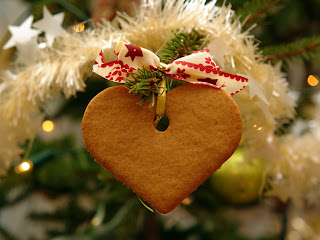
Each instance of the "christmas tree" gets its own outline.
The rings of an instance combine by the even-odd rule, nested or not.
[[[319,29],[318,2],[310,0],[304,2],[272,0],[215,2],[202,0],[174,1],[146,0],[141,2],[104,0],[90,1],[26,1],[27,10],[2,34],[0,60],[2,64],[0,79],[0,130],[2,138],[0,142],[0,239],[244,239],[318,239],[320,235],[319,221],[320,169],[319,96],[318,87],[320,40]],[[240,146],[226,163],[173,211],[166,215],[156,212],[138,196],[95,162],[83,145],[81,126],[82,117],[90,100],[103,90],[120,84],[101,78],[91,70],[101,49],[108,61],[112,61],[114,48],[119,41],[129,42],[158,54],[162,63],[168,64],[177,59],[204,49],[209,50],[212,58],[222,71],[248,79],[248,86],[233,97],[241,112],[243,123],[243,132]],[[126,81],[130,94],[142,95],[140,104],[150,100],[150,107],[154,106],[162,88],[169,90],[186,83],[166,77],[166,85],[160,85],[163,77],[161,72],[143,68]],[[164,117],[157,126],[158,130],[165,131],[169,120]],[[11,5],[5,1],[5,9],[9,10]]]

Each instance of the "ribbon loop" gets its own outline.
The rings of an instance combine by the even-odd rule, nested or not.
[[[201,50],[184,57],[178,59],[167,65],[160,62],[159,57],[148,49],[143,48],[127,43],[120,41],[116,46],[114,52],[118,56],[117,60],[110,62],[105,62],[102,50],[100,52],[93,66],[93,71],[105,78],[112,81],[116,81],[121,83],[125,83],[125,78],[133,80],[130,73],[135,73],[136,70],[143,67],[153,69],[157,69],[164,72],[162,73],[171,78],[188,82],[192,84],[197,84],[206,85],[215,88],[223,89],[231,95],[233,95],[245,88],[249,80],[243,76],[235,75],[220,71],[219,67],[212,59],[208,50]]]

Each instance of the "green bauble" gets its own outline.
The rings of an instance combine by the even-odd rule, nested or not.
[[[248,160],[244,159],[244,156],[242,148],[238,148],[231,158],[224,163],[221,168],[212,175],[210,180],[214,190],[226,201],[230,203],[237,204],[245,204],[253,202],[257,200],[261,194],[265,180],[265,167],[262,158],[253,158]]]

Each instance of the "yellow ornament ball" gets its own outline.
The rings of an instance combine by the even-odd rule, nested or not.
[[[221,196],[224,200],[230,203],[237,204],[246,204],[251,203],[257,200],[260,196],[262,192],[265,181],[265,168],[264,164],[263,159],[259,158],[246,159],[244,158],[243,149],[238,148],[231,158],[224,163],[221,168],[212,175],[210,179],[211,184],[215,192]]]

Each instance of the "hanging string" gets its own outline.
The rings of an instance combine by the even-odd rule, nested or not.
[[[164,115],[165,110],[166,98],[166,80],[164,76],[160,85],[161,87],[159,91],[160,92],[158,95],[157,99],[156,112],[156,116],[154,122],[154,126],[156,127],[161,119]]]

